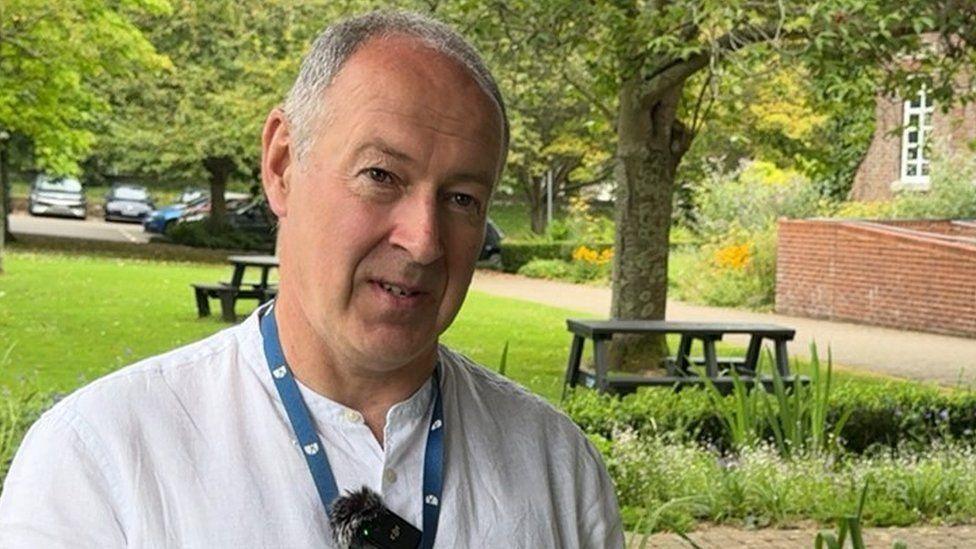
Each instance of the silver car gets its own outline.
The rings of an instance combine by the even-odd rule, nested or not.
[[[67,216],[85,219],[87,214],[87,202],[82,184],[76,179],[68,177],[61,177],[39,174],[31,185],[28,198],[28,210],[31,215],[50,215]]]

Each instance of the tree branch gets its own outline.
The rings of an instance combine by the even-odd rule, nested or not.
[[[612,160],[607,162],[604,162],[599,171],[593,178],[580,182],[576,182],[571,185],[567,183],[563,188],[564,194],[582,188],[598,184],[605,183],[611,175],[615,164]]]
[[[616,114],[606,105],[572,78],[564,68],[560,71],[564,79],[586,99],[605,116],[612,126],[616,124]]]
[[[701,108],[706,91],[710,89],[714,76],[714,71],[710,70],[705,81],[702,86],[697,98],[690,127],[692,134],[696,134],[699,128],[699,124],[703,119],[698,118],[701,112]]]
[[[776,36],[778,24],[768,26],[750,26],[736,31],[732,31],[715,41],[715,46],[711,51],[700,52],[682,60],[676,60],[668,64],[662,69],[653,74],[642,90],[641,99],[641,105],[645,110],[661,99],[668,90],[680,84],[694,74],[708,65],[714,52],[733,52],[751,44],[767,41]]]

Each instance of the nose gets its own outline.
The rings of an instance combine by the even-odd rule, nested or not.
[[[395,217],[394,224],[390,239],[392,245],[407,252],[413,262],[422,265],[427,265],[435,262],[445,254],[441,236],[439,213],[436,197],[416,196],[400,203],[393,213]]]

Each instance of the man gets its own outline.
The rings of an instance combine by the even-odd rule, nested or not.
[[[280,293],[273,306],[261,308],[240,325],[192,345],[121,370],[74,393],[42,417],[26,437],[9,474],[0,503],[0,547],[334,547],[327,512],[338,494],[366,487],[378,493],[389,512],[422,532],[422,547],[622,547],[623,538],[611,482],[594,449],[568,419],[537,398],[440,345],[437,338],[452,321],[463,302],[484,235],[487,207],[504,162],[509,130],[503,104],[494,81],[473,49],[447,27],[412,13],[374,13],[331,26],[316,41],[284,106],[270,113],[263,134],[262,177],[269,204],[279,218]]]

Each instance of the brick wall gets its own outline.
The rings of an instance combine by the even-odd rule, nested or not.
[[[820,220],[780,220],[776,283],[776,311],[784,314],[852,321],[906,329],[976,337],[976,230],[952,227],[951,221],[931,222],[922,230],[909,228],[896,223]]]
[[[875,105],[875,130],[870,145],[856,171],[850,195],[851,200],[864,201],[872,201],[885,200],[892,197],[891,184],[900,178],[901,148],[901,136],[892,130],[901,126],[903,114],[903,102],[891,96],[878,96]]]

